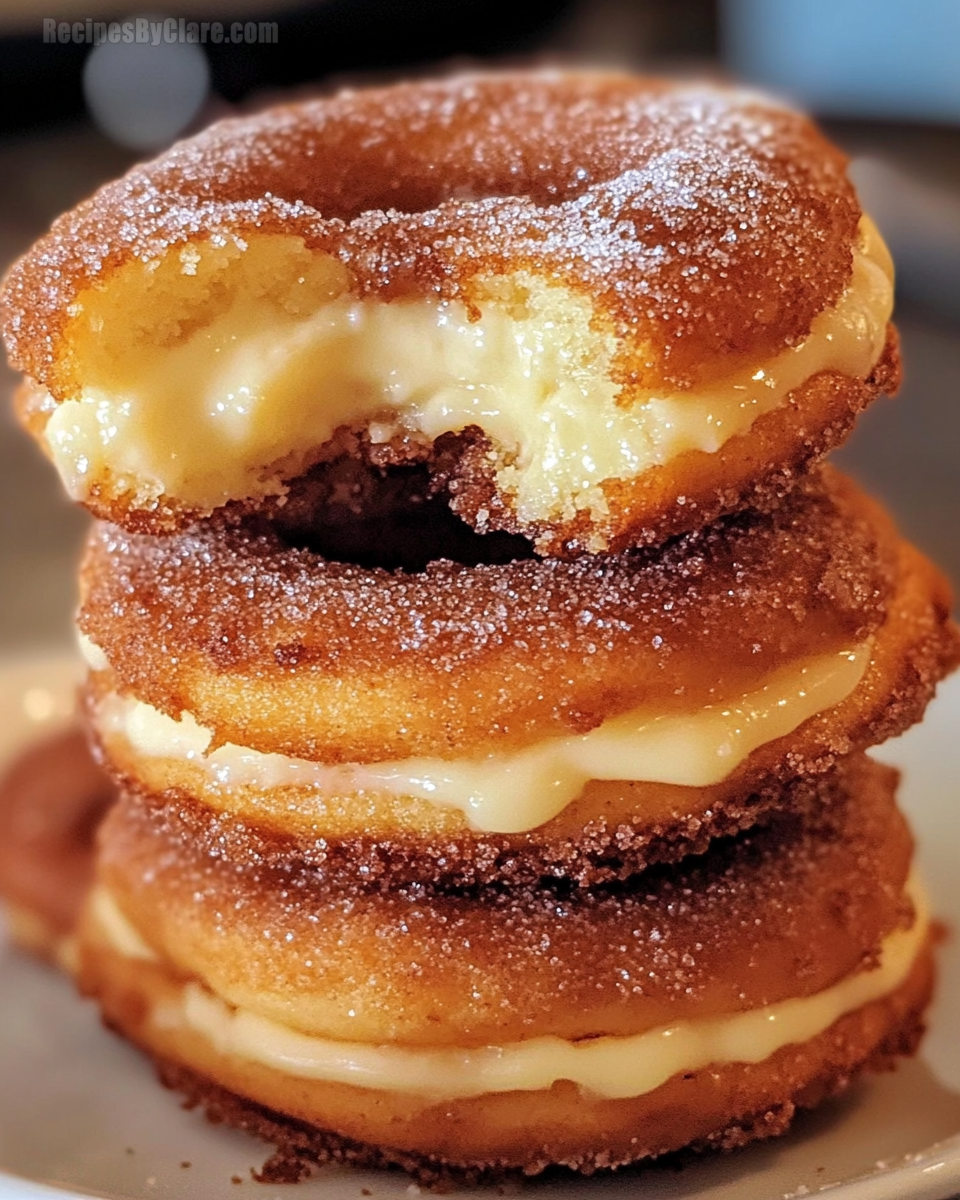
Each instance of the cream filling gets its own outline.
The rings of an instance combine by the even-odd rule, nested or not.
[[[91,890],[88,902],[88,909],[102,937],[114,951],[127,959],[154,962],[158,961],[155,953],[147,944],[133,925],[124,915],[107,889],[102,886],[97,886]]]
[[[77,646],[82,657],[91,670],[99,672],[108,670],[110,665],[106,654],[101,647],[88,636],[79,630],[76,630]]]
[[[589,780],[627,780],[704,787],[722,781],[759,746],[792,732],[807,719],[845,699],[859,683],[871,658],[869,642],[858,647],[793,663],[769,675],[758,689],[688,714],[663,716],[645,707],[606,721],[586,735],[550,738],[513,753],[474,759],[411,758],[394,762],[328,765],[228,744],[209,750],[214,735],[186,711],[178,721],[134,698],[111,694],[100,703],[98,722],[106,734],[121,734],[139,756],[195,763],[215,785],[266,790],[284,786],[307,787],[341,797],[373,792],[415,797],[462,811],[472,828],[492,832],[525,832],[552,819],[580,794]]]
[[[601,1036],[570,1041],[547,1035],[505,1045],[474,1048],[418,1048],[341,1041],[303,1034],[244,1009],[232,1008],[197,982],[185,985],[175,1002],[158,1005],[151,1015],[158,1029],[186,1029],[204,1036],[219,1054],[257,1063],[289,1076],[450,1100],[493,1093],[547,1089],[559,1080],[569,1080],[585,1091],[611,1100],[649,1094],[675,1075],[730,1063],[760,1063],[787,1045],[806,1043],[826,1030],[841,1017],[896,991],[906,980],[926,940],[929,918],[925,898],[916,878],[911,876],[906,889],[917,910],[912,928],[893,932],[883,941],[877,966],[859,971],[813,996],[790,999],[751,1010],[708,1018],[684,1020],[631,1036]],[[123,955],[127,937],[114,946]]]
[[[893,301],[892,261],[873,223],[863,218],[851,282],[835,306],[817,315],[804,342],[696,391],[650,393],[626,405],[612,376],[616,339],[595,327],[591,299],[528,274],[487,279],[477,320],[458,301],[356,299],[337,261],[308,253],[299,240],[268,234],[230,245],[191,246],[159,263],[133,263],[122,269],[120,283],[85,293],[71,308],[75,355],[82,364],[83,389],[54,408],[45,431],[50,450],[71,495],[82,501],[103,481],[147,507],[160,495],[203,509],[280,490],[280,478],[296,475],[339,426],[370,426],[374,440],[386,440],[402,429],[430,438],[476,424],[501,448],[497,484],[511,494],[522,521],[546,519],[581,509],[605,510],[602,481],[631,478],[688,450],[713,452],[785,402],[790,391],[827,369],[865,378],[881,354]]]

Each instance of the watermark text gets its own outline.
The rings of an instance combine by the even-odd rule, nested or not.
[[[148,44],[156,46],[162,43],[219,44],[278,44],[278,22],[252,21],[242,22],[198,21],[172,17],[156,20],[145,17],[109,22],[88,18],[82,21],[60,21],[52,17],[45,17],[42,22],[44,43],[100,45],[106,43]]]

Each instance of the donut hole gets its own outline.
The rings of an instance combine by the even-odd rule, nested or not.
[[[445,560],[469,566],[510,563],[535,557],[532,543],[524,537],[499,531],[479,534],[451,510],[446,494],[437,491],[429,462],[419,462],[408,465],[379,466],[354,456],[344,455],[316,466],[293,482],[286,496],[264,513],[251,519],[257,525],[269,524],[271,532],[287,547],[308,550],[330,561],[417,574],[433,562]]]

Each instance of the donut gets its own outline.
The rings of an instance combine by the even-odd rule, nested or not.
[[[349,91],[219,123],[109,184],[56,223],[0,284],[0,325],[20,384],[15,409],[94,522],[80,568],[81,718],[90,743],[27,762],[0,794],[0,892],[33,921],[34,944],[66,965],[109,1026],[155,1058],[162,1079],[217,1119],[254,1131],[277,1147],[261,1178],[294,1179],[327,1160],[401,1166],[426,1183],[613,1168],[685,1149],[729,1148],[786,1131],[794,1114],[917,1048],[934,977],[932,924],[890,771],[863,751],[914,723],[960,652],[947,583],[855,484],[819,461],[900,373],[890,256],[847,177],[845,157],[804,117],[753,91],[584,71],[510,71]],[[82,755],[68,789],[55,764]],[[24,814],[54,830],[31,844]]]
[[[784,1131],[795,1109],[841,1089],[864,1067],[882,1065],[915,1046],[931,984],[930,934],[921,893],[911,871],[911,837],[893,802],[896,772],[854,755],[833,775],[833,800],[805,818],[783,813],[769,827],[714,842],[707,854],[605,888],[574,890],[563,884],[448,892],[418,885],[384,891],[332,880],[295,857],[265,865],[256,845],[223,838],[216,816],[183,812],[176,803],[121,797],[103,825],[96,883],[80,925],[80,987],[98,1000],[109,1024],[160,1060],[167,1078],[222,1116],[277,1139],[287,1157],[397,1163],[418,1172],[537,1173],[553,1163],[588,1172],[691,1146],[730,1146]]]
[[[747,827],[775,808],[820,803],[816,777],[844,755],[901,732],[921,715],[938,680],[960,660],[960,634],[950,621],[950,592],[940,574],[895,532],[888,518],[849,481],[830,470],[799,485],[775,512],[744,514],[686,536],[664,549],[573,561],[529,559],[467,567],[445,560],[417,572],[364,569],[328,560],[264,532],[206,525],[165,539],[95,527],[81,569],[80,627],[91,667],[84,695],[89,725],[106,768],[124,790],[203,806],[293,841],[312,862],[346,874],[466,885],[558,875],[589,885],[705,849],[711,838]]]
[[[434,488],[471,527],[525,536],[542,555],[571,556],[659,543],[747,505],[773,505],[804,469],[845,436],[859,410],[899,380],[899,353],[891,325],[892,266],[877,230],[861,211],[842,156],[806,118],[750,91],[596,73],[547,71],[476,75],[352,91],[219,123],[107,186],[63,218],[7,274],[0,305],[10,360],[26,377],[19,411],[53,458],[71,495],[100,517],[134,531],[169,532],[215,512],[245,513],[278,503],[315,465],[349,453],[376,467],[425,463]]]
[[[94,834],[103,816],[114,800],[114,788],[91,756],[84,733],[75,726],[29,748],[6,769],[0,782],[0,895],[11,934],[20,945],[50,959],[60,959],[79,916],[94,874]]]

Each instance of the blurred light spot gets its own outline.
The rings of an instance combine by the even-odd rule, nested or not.
[[[35,722],[44,722],[50,720],[55,713],[57,708],[56,701],[52,693],[46,688],[34,687],[27,690],[23,695],[22,702],[23,710],[28,719]]]
[[[167,145],[181,133],[198,112],[208,92],[210,75],[208,63],[200,44],[159,41],[157,45],[142,43],[104,42],[92,50],[84,64],[83,89],[88,109],[102,132],[118,143],[139,150],[155,150]]]

